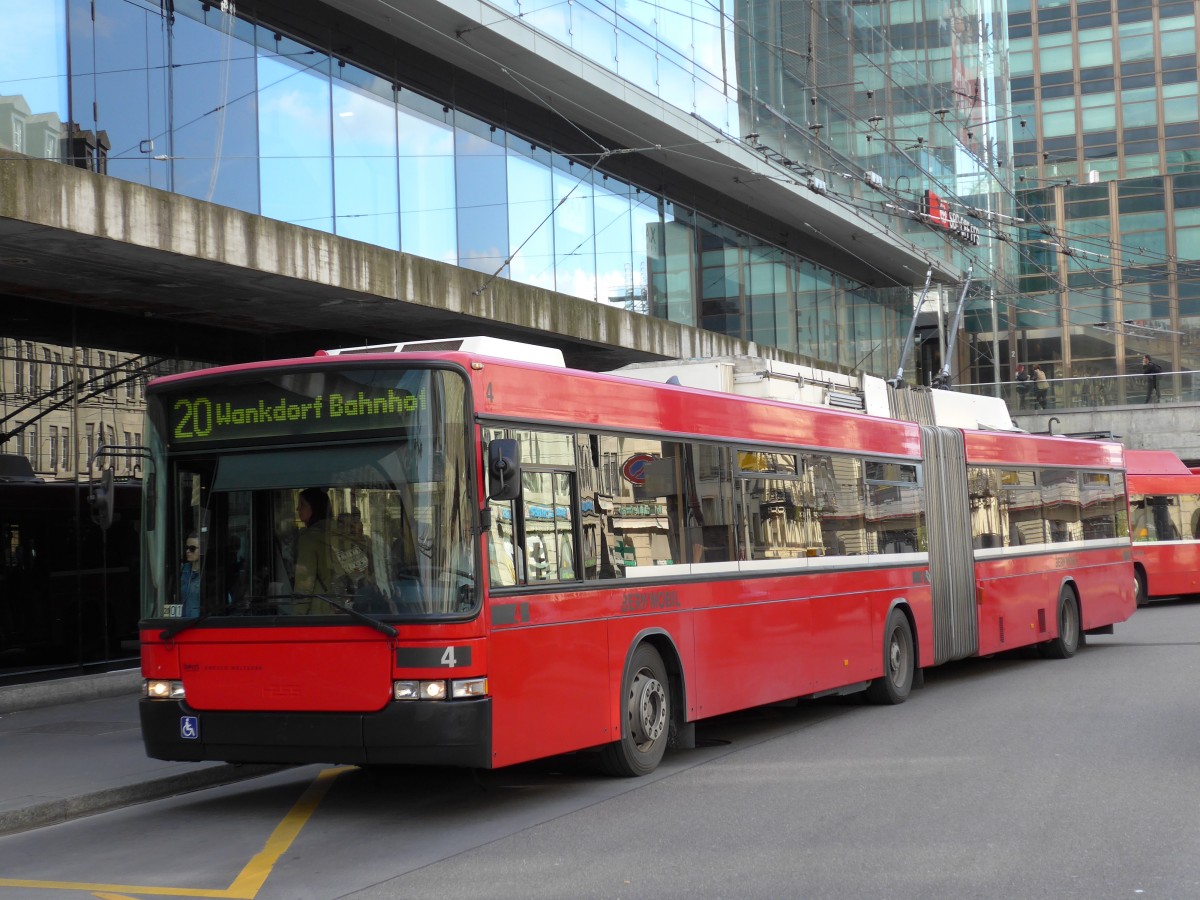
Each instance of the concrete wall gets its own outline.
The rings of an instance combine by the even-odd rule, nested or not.
[[[47,161],[0,151],[0,292],[112,312],[253,332],[343,332],[385,341],[478,333],[487,325],[514,339],[539,337],[573,349],[610,348],[614,367],[634,359],[756,355],[803,363],[795,354],[506,280],[472,270],[390,250]],[[570,364],[584,364],[567,352]]]

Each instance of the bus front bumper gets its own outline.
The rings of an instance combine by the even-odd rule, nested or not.
[[[491,768],[492,709],[490,697],[473,700],[391,702],[381,711],[368,713],[195,711],[183,701],[141,699],[139,709],[144,744],[148,757],[174,761],[222,761],[239,763],[393,765],[428,765]]]

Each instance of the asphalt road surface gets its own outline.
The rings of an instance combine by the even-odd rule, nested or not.
[[[699,724],[697,749],[669,755],[654,775],[634,780],[607,779],[584,754],[492,772],[412,768],[381,777],[353,768],[306,767],[0,839],[0,898],[130,898],[175,896],[294,900],[425,898],[943,898],[1200,898],[1200,603],[1167,603],[1145,607],[1111,636],[1093,637],[1071,661],[1011,656],[957,663],[928,672],[925,686],[899,707],[870,707],[850,698],[768,707]]]

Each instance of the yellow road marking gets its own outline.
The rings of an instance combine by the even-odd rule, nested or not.
[[[14,887],[38,889],[93,892],[100,900],[131,900],[123,895],[197,897],[224,900],[253,900],[268,878],[274,866],[295,840],[330,788],[337,776],[354,767],[339,767],[324,770],[318,774],[270,836],[259,853],[253,856],[227,889],[207,889],[75,882],[63,882],[0,878],[0,887]]]
[[[322,771],[311,784],[267,840],[262,850],[251,859],[231,884],[229,896],[241,898],[253,898],[262,887],[277,861],[287,851],[332,785],[336,776],[354,767],[340,767]]]

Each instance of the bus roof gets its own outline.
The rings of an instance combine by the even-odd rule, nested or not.
[[[455,351],[565,368],[564,356],[560,349],[486,336],[471,336],[467,337],[390,343],[317,351],[316,356],[327,356],[382,353],[445,352]]]
[[[1200,475],[1188,468],[1176,454],[1170,451],[1125,450],[1129,489],[1131,493],[1162,495],[1200,494]]]
[[[1114,468],[1122,468],[1122,447],[1119,443],[1061,436],[1020,434],[1004,432],[964,430],[967,462],[972,465],[1063,466]]]
[[[439,361],[461,365],[475,382],[481,399],[476,412],[486,418],[505,418],[547,425],[594,424],[619,430],[648,428],[668,433],[741,439],[764,443],[855,449],[888,456],[920,456],[920,428],[915,422],[788,399],[745,396],[738,393],[654,381],[623,372],[603,373],[569,369],[521,354],[510,356],[501,345],[463,342],[461,347],[435,346],[444,342],[393,343],[352,348],[301,358],[256,362],[167,376],[153,381],[153,390],[169,390],[194,380],[342,365],[404,365],[404,356],[423,363]],[[1121,466],[1120,444],[1020,433],[962,429],[967,439],[967,461],[976,464]],[[469,351],[468,346],[502,353],[497,356]]]
[[[1125,453],[1127,470],[1130,475],[1189,475],[1194,474],[1174,452],[1158,450],[1131,450],[1127,449]]]

